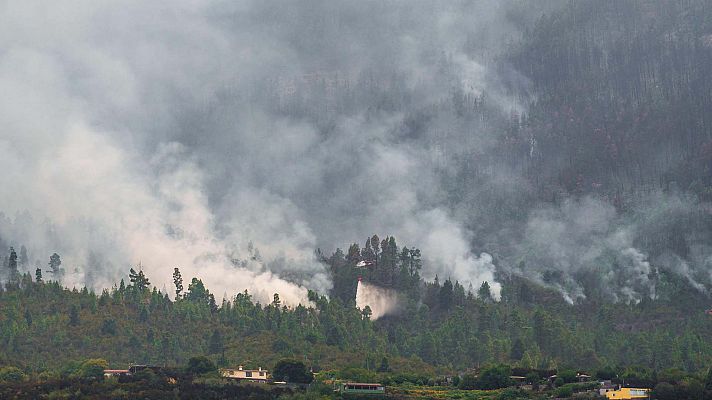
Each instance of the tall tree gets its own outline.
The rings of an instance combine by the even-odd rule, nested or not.
[[[181,294],[184,288],[183,285],[183,280],[178,267],[174,268],[173,277],[174,284],[176,288],[175,290],[176,294],[176,300],[180,299],[181,298]]]
[[[188,287],[188,290],[185,297],[188,300],[198,303],[209,305],[209,291],[205,287],[204,283],[200,279],[193,277]]]
[[[10,252],[8,260],[8,265],[10,277],[10,282],[18,282],[19,280],[18,261],[18,257],[16,252],[13,247],[10,247]]]
[[[361,259],[360,248],[358,244],[354,243],[349,247],[348,252],[346,256],[346,259],[349,264],[355,265]]]
[[[129,275],[129,279],[131,283],[130,288],[131,286],[136,293],[142,293],[148,290],[150,283],[148,279],[142,270],[140,270],[137,272],[131,267]]]
[[[277,380],[296,383],[303,383],[308,384],[313,380],[313,376],[302,362],[294,360],[285,359],[278,362],[273,369],[273,378]]]
[[[20,267],[26,268],[29,263],[26,246],[22,245],[21,245],[18,263]]]
[[[480,300],[488,302],[492,300],[492,296],[489,283],[486,281],[484,281],[478,290],[478,297]]]
[[[50,257],[49,263],[50,271],[53,275],[54,280],[60,280],[63,270],[62,272],[61,265],[62,263],[60,255],[56,253],[53,253]]]
[[[443,284],[438,297],[440,307],[446,310],[450,309],[453,303],[454,295],[454,290],[453,285],[449,277]]]

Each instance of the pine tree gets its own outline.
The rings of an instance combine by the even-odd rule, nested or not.
[[[370,320],[372,313],[370,306],[366,305],[362,311],[361,312],[363,321],[364,320]]]
[[[183,280],[178,267],[174,268],[173,277],[174,284],[176,288],[175,293],[176,291],[176,300],[177,300],[181,298],[181,294],[184,288],[183,285]]]
[[[48,264],[51,270],[50,272],[52,273],[55,280],[59,280],[61,277],[63,271],[62,270],[60,266],[61,266],[62,262],[60,257],[57,253],[53,253],[50,257],[49,264]]]
[[[440,290],[438,298],[439,304],[444,310],[448,310],[452,306],[454,297],[454,292],[453,285],[449,277],[443,284],[442,288]]]
[[[13,247],[10,247],[10,253],[8,261],[8,265],[10,276],[10,282],[18,282],[19,280],[18,261],[18,257],[16,252]]]
[[[492,297],[490,287],[488,282],[484,281],[481,286],[478,290],[478,297],[480,300],[488,302],[492,300]]]
[[[130,270],[129,277],[131,285],[136,293],[142,293],[147,290],[150,284],[148,279],[142,270],[139,270],[137,273],[132,267]]]
[[[354,265],[359,261],[360,261],[361,254],[359,245],[357,243],[353,243],[349,248],[348,252],[346,256],[346,260],[351,264]]]
[[[26,267],[29,263],[26,246],[22,245],[20,251],[19,258],[18,262],[20,267]]]
[[[209,305],[210,301],[209,291],[205,287],[204,283],[200,279],[193,277],[188,287],[188,290],[184,298],[193,302]]]
[[[211,312],[211,313],[215,313],[218,311],[218,307],[216,302],[215,297],[212,293],[208,293],[208,305]]]

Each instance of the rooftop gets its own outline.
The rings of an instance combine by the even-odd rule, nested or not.
[[[359,386],[357,385],[362,385],[367,386],[365,385],[372,386],[384,386],[383,384],[379,383],[361,383],[351,382],[347,382],[343,384],[350,385],[354,385]]]

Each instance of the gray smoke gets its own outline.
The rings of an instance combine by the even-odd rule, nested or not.
[[[598,291],[616,301],[637,302],[644,298],[656,298],[657,279],[660,268],[681,277],[692,287],[704,293],[709,282],[709,249],[700,243],[704,238],[686,238],[696,244],[691,263],[663,246],[656,246],[656,235],[694,235],[698,230],[693,221],[699,218],[705,209],[690,197],[681,194],[656,192],[645,197],[626,213],[618,213],[610,203],[599,198],[567,199],[560,207],[547,206],[531,211],[522,237],[508,253],[509,257],[503,264],[511,267],[511,271],[558,289],[569,303],[588,297],[586,291]]]
[[[464,283],[489,280],[498,293],[491,256],[471,250],[472,233],[445,200],[448,192],[441,175],[452,172],[451,151],[485,152],[493,138],[476,123],[458,121],[446,112],[435,112],[424,130],[403,130],[411,110],[434,109],[446,98],[487,94],[491,104],[505,112],[523,107],[522,101],[503,88],[499,77],[486,62],[519,29],[509,14],[511,2],[386,2],[307,1],[286,4],[266,1],[113,1],[4,1],[0,18],[0,186],[0,208],[5,214],[0,230],[2,240],[28,244],[31,259],[43,264],[54,250],[63,255],[67,284],[106,287],[139,261],[156,286],[170,285],[171,269],[179,266],[186,277],[199,276],[215,293],[250,290],[266,298],[278,291],[288,303],[305,299],[306,286],[324,292],[331,286],[325,268],[312,257],[315,247],[333,248],[378,231],[396,235],[402,243],[421,246],[428,258],[423,276],[450,275]],[[515,71],[508,71],[508,81],[526,83]],[[468,136],[465,148],[455,142]]]
[[[622,214],[602,198],[569,199],[558,205],[531,203],[527,179],[492,154],[506,127],[496,122],[521,115],[530,100],[528,80],[497,57],[537,17],[562,2],[553,0],[532,5],[515,1],[369,1],[311,0],[289,3],[266,1],[19,1],[4,1],[0,15],[0,175],[0,241],[29,247],[30,271],[56,251],[64,257],[65,284],[107,287],[139,262],[156,287],[170,286],[173,267],[180,267],[185,277],[199,276],[215,294],[249,290],[265,302],[277,291],[288,304],[305,300],[307,287],[325,293],[331,286],[327,269],[312,255],[317,247],[328,251],[376,233],[396,236],[400,244],[422,248],[425,259],[422,274],[426,279],[451,277],[466,287],[488,281],[495,296],[500,295],[499,274],[520,274],[559,289],[572,303],[597,287],[619,300],[634,301],[655,296],[659,267],[674,272],[702,291],[710,281],[711,250],[699,229],[681,227],[677,221],[693,218],[702,205],[677,193],[651,193]],[[656,236],[673,230],[693,243],[689,251],[656,250]],[[538,157],[536,137],[528,139],[529,157]],[[511,208],[511,222],[493,218]]]

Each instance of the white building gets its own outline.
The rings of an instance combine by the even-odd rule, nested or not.
[[[269,376],[268,371],[261,368],[254,370],[244,369],[243,366],[239,366],[237,369],[233,368],[225,368],[220,370],[221,375],[226,378],[231,379],[245,380],[254,381],[259,381],[266,382]]]

